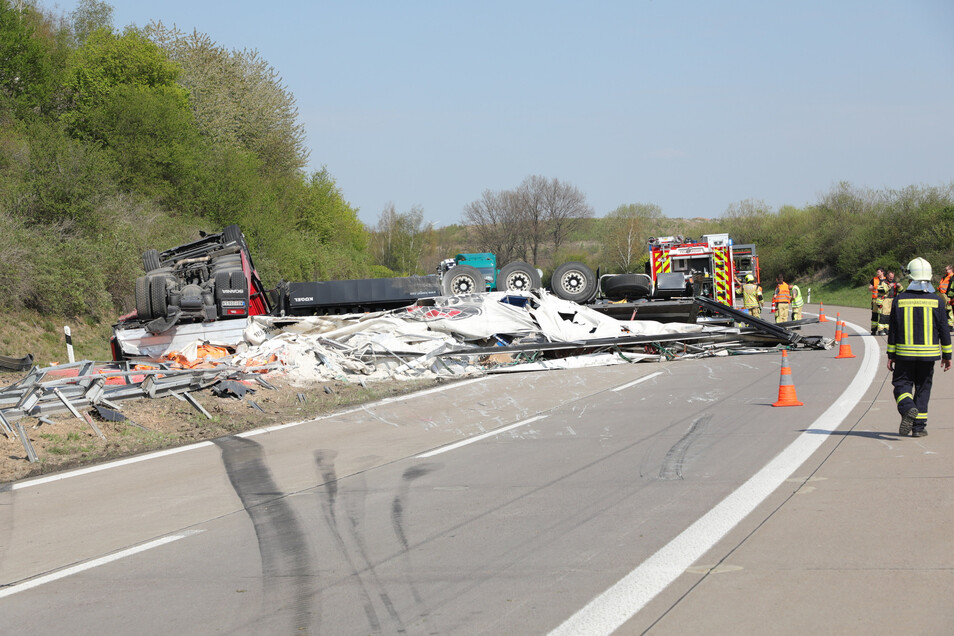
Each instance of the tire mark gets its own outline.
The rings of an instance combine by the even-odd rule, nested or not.
[[[315,462],[323,483],[325,496],[320,503],[324,518],[341,553],[347,561],[352,575],[357,581],[363,600],[363,608],[371,630],[376,633],[381,631],[381,624],[374,607],[371,594],[357,566],[352,558],[339,528],[336,512],[336,504],[338,492],[338,482],[334,462],[338,452],[332,450],[315,450],[314,454]]]
[[[707,414],[699,417],[694,421],[685,435],[670,448],[665,457],[659,472],[659,480],[679,480],[683,478],[682,471],[688,449],[702,433],[712,419],[713,414]]]
[[[365,502],[364,494],[367,490],[364,474],[354,476],[361,481],[362,488],[355,491],[361,493],[361,498],[345,498],[345,504],[348,510],[348,527],[352,540],[365,567],[371,578],[371,584],[377,588],[378,595],[388,614],[397,627],[396,632],[402,634],[407,632],[406,628],[396,610],[390,597],[380,579],[371,558],[363,532],[359,530],[364,516]]]
[[[410,547],[404,525],[405,502],[409,500],[411,482],[427,474],[443,467],[441,463],[426,463],[407,468],[403,474],[398,493],[392,501],[391,517],[393,529],[401,547],[405,565],[404,569],[406,582],[419,609],[419,617],[426,622],[429,612],[419,591],[413,581],[410,554]]]
[[[265,461],[263,447],[252,440],[232,436],[212,441],[221,449],[223,461],[229,479],[255,529],[262,566],[263,616],[280,618],[288,597],[292,598],[292,625],[283,626],[286,631],[310,631],[312,624],[320,622],[320,596],[311,588],[314,559],[300,522],[284,493],[279,490]],[[318,600],[313,608],[313,598]]]

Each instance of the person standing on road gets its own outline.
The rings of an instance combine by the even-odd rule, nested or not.
[[[884,269],[879,267],[876,272],[876,276],[873,279],[872,284],[868,286],[872,294],[871,309],[871,334],[876,335],[879,327],[882,302],[887,289]]]
[[[950,329],[954,330],[954,307],[951,306],[954,301],[954,287],[951,283],[954,276],[954,266],[948,265],[946,268],[946,275],[941,280],[938,287],[938,294],[942,297],[945,304],[948,324]]]
[[[779,274],[776,279],[777,285],[772,301],[775,311],[776,323],[789,322],[789,311],[791,303],[791,291],[789,285],[785,283],[783,275]]]
[[[791,286],[791,321],[797,321],[802,319],[802,307],[804,304],[804,300],[799,287],[796,283]]]
[[[889,319],[892,310],[893,302],[896,297],[903,289],[900,283],[895,280],[895,275],[893,271],[888,271],[885,283],[887,290],[881,304],[878,327],[876,335],[887,335]]]
[[[930,264],[918,256],[907,265],[908,275],[912,281],[907,290],[897,296],[889,320],[887,343],[888,370],[892,372],[893,391],[898,410],[902,417],[898,435],[927,436],[926,429],[935,362],[940,359],[945,372],[950,369],[952,356],[951,332],[947,325],[943,303],[931,284],[932,272]]]
[[[743,305],[746,311],[755,318],[761,318],[761,313],[763,300],[763,292],[761,286],[756,283],[753,274],[747,274],[742,287]]]

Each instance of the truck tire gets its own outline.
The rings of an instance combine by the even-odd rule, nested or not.
[[[244,237],[238,225],[236,224],[227,225],[223,230],[223,237],[226,243],[233,242],[237,242],[244,245]]]
[[[149,278],[145,276],[141,276],[136,279],[135,286],[135,302],[138,319],[146,321],[151,320],[153,316],[152,312],[149,285]]]
[[[579,262],[568,262],[557,267],[551,279],[551,286],[555,295],[561,299],[579,303],[584,303],[593,299],[597,292],[597,279],[592,270],[584,264]]]
[[[620,274],[618,275],[609,275],[602,278],[601,284],[603,295],[612,300],[626,299],[633,300],[650,297],[652,290],[652,280],[647,274]]]
[[[142,259],[144,270],[147,273],[160,268],[159,252],[155,249],[147,249],[142,255]]]
[[[441,281],[442,289],[445,296],[449,296],[466,295],[476,293],[481,293],[486,291],[486,284],[480,271],[473,267],[465,265],[459,265],[450,268]]]
[[[167,278],[164,276],[149,277],[150,302],[153,318],[164,318],[167,314],[167,286],[166,284]]]
[[[515,261],[503,267],[500,271],[497,278],[497,285],[498,291],[511,291],[524,292],[542,287],[542,282],[539,272],[528,263],[520,261]]]

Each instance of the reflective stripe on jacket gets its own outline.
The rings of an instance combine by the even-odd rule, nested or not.
[[[888,358],[915,361],[933,361],[942,358],[950,361],[952,355],[951,335],[947,322],[946,311],[941,300],[936,294],[924,292],[901,292],[895,301],[889,320],[887,351]]]
[[[792,306],[797,308],[803,306],[804,303],[804,299],[800,291],[800,288],[796,285],[791,286],[792,302]]]
[[[791,303],[791,293],[789,285],[783,282],[777,286],[772,303]]]
[[[746,283],[742,285],[743,307],[750,308],[762,305],[761,292],[761,288],[754,283]]]

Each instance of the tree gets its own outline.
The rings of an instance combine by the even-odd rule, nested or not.
[[[526,178],[515,191],[524,225],[528,248],[534,265],[538,262],[542,245],[549,240],[555,254],[569,234],[578,227],[582,219],[592,217],[594,213],[580,190],[555,178],[549,180],[541,176],[534,175]]]
[[[632,273],[638,269],[637,265],[646,259],[646,247],[653,223],[663,218],[661,208],[656,204],[633,204],[621,205],[605,217],[602,228],[603,255],[613,267],[622,273]]]
[[[188,109],[188,94],[177,82],[182,70],[139,31],[129,28],[120,36],[107,29],[100,28],[89,35],[84,44],[71,55],[65,83],[71,97],[73,109],[64,115],[64,120],[75,134],[103,141],[99,136],[103,132],[92,126],[91,121],[102,115],[100,111],[110,100],[113,91],[121,87],[136,89],[143,93],[152,93],[174,102],[182,109]]]
[[[304,127],[298,120],[298,111],[294,97],[282,83],[278,72],[253,50],[229,51],[215,44],[207,35],[196,32],[189,34],[165,27],[161,22],[154,22],[145,29],[150,38],[184,69],[181,82],[189,91],[192,106],[200,131],[215,143],[233,145],[255,152],[260,158],[265,169],[287,174],[300,170],[307,164],[308,154]]]
[[[393,271],[405,274],[421,273],[421,258],[425,250],[425,237],[432,229],[432,225],[423,221],[423,209],[416,205],[407,212],[401,213],[396,211],[393,203],[389,202],[381,213],[377,226],[376,249],[377,262]]]
[[[523,260],[526,254],[525,225],[519,195],[511,191],[496,192],[486,189],[479,199],[465,206],[463,218],[465,224],[469,225],[479,250],[492,252],[497,256],[498,265],[503,265],[514,260]]]
[[[0,95],[27,109],[40,109],[48,106],[48,101],[57,88],[58,74],[55,37],[51,34],[53,27],[47,19],[30,6],[14,6],[7,0],[0,0]]]
[[[70,19],[74,36],[77,42],[82,43],[86,41],[90,34],[101,28],[112,32],[113,26],[113,7],[107,3],[96,0],[80,0],[76,8],[70,15]]]

